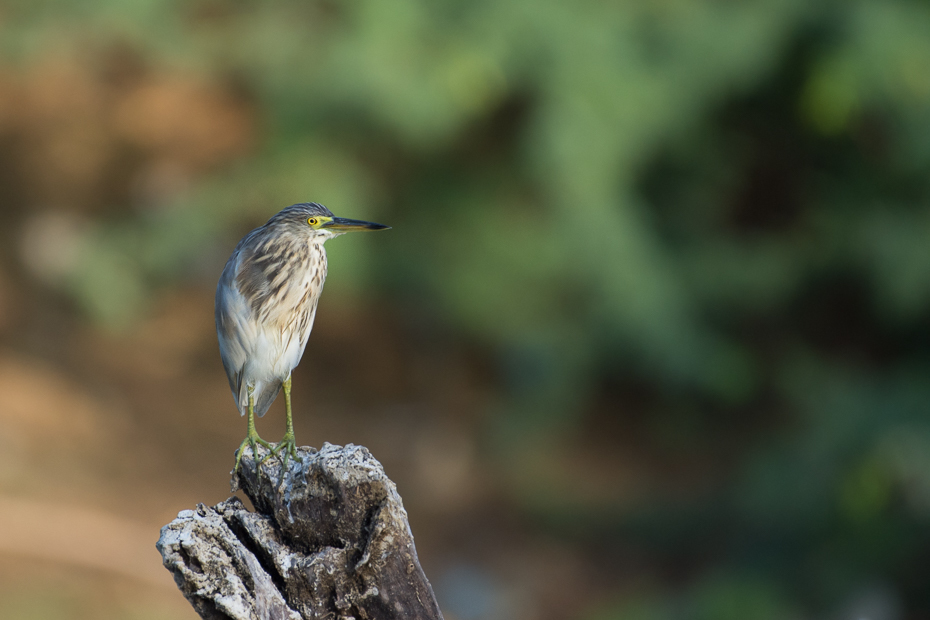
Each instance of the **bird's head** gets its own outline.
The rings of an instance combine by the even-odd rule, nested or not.
[[[293,232],[301,233],[324,240],[349,232],[357,231],[390,229],[390,226],[364,221],[335,217],[329,209],[319,203],[298,203],[284,209],[270,219],[268,225],[284,226]]]

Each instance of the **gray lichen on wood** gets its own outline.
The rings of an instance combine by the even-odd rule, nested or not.
[[[407,516],[395,486],[366,448],[349,444],[343,447],[324,444],[323,449],[299,448],[299,457],[282,472],[279,459],[273,457],[260,464],[266,452],[259,447],[257,466],[250,449],[244,454],[240,471],[233,476],[233,488],[241,487],[257,510],[251,513],[236,496],[209,508],[201,504],[194,510],[182,511],[175,520],[163,528],[157,546],[183,594],[204,619],[256,619],[293,620],[317,618],[350,619],[442,619],[430,585],[419,564]]]

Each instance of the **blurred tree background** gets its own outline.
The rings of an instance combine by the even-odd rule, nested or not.
[[[329,244],[330,274],[305,359],[294,375],[298,442],[366,444],[400,485],[428,574],[449,619],[918,619],[930,614],[930,346],[930,4],[924,0],[575,2],[360,0],[341,2],[9,0],[0,4],[0,515],[0,609],[2,618],[194,618],[153,551],[158,528],[182,509],[225,499],[225,477],[244,431],[223,378],[212,325],[212,289],[236,240],[285,205],[313,199],[340,215],[390,223],[390,233],[344,237]],[[269,440],[284,430],[278,403],[258,429]]]

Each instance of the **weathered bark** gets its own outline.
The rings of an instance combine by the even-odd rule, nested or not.
[[[236,496],[209,508],[201,504],[194,510],[183,510],[176,519],[162,529],[157,546],[183,594],[203,618],[244,620],[333,618],[338,619],[442,619],[433,591],[419,564],[407,516],[395,486],[366,448],[349,444],[344,447],[325,444],[321,450],[299,447],[299,460],[290,462],[284,473],[276,456],[257,466],[250,449],[246,449],[238,475],[233,474],[233,491],[241,487],[257,510],[250,513]],[[268,452],[258,448],[258,461]]]

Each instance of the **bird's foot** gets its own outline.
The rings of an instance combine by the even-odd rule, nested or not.
[[[299,459],[296,447],[295,435],[291,432],[287,432],[281,441],[271,448],[269,453],[262,459],[262,463],[273,455],[282,455],[282,469],[286,469],[289,456],[295,460]]]
[[[252,451],[253,459],[257,459],[257,455],[256,446],[259,444],[269,450],[273,450],[273,445],[260,437],[255,433],[250,433],[241,443],[236,455],[236,460],[234,472],[238,472],[243,453],[246,446],[250,446]],[[267,454],[259,463],[264,462],[264,458],[267,458]]]

